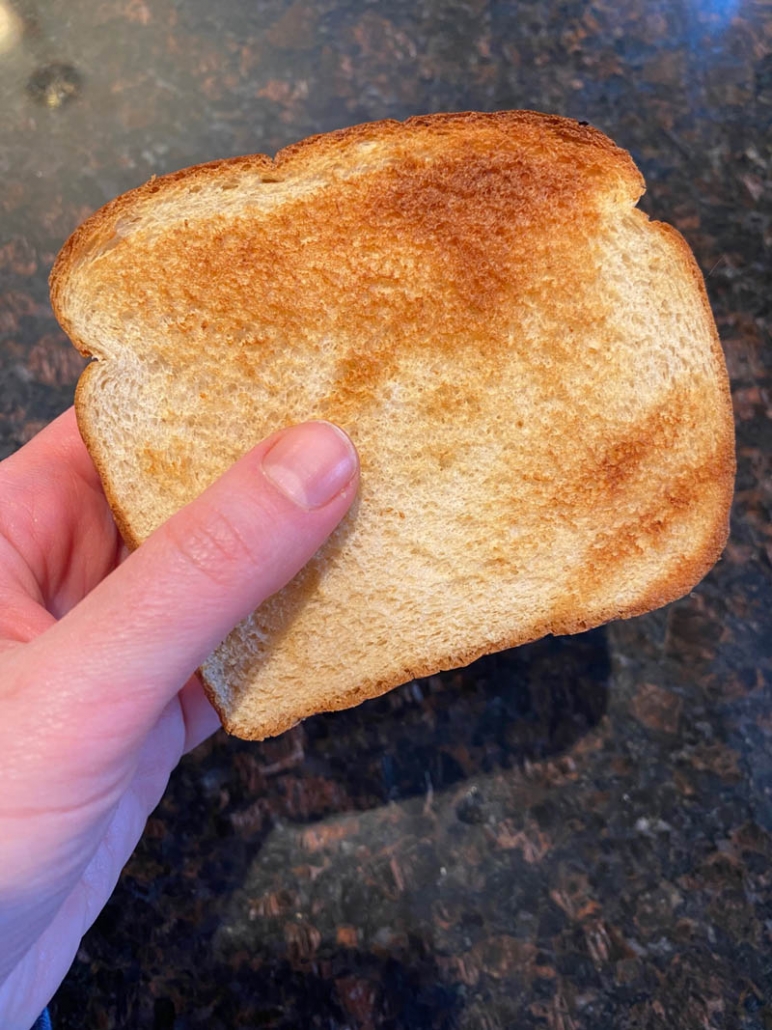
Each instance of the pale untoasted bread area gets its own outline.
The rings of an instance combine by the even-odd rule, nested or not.
[[[195,170],[120,200],[77,233],[54,271],[52,294],[59,318],[79,347],[102,358],[83,376],[77,397],[80,423],[126,536],[137,544],[260,439],[282,425],[322,416],[345,427],[359,448],[362,466],[361,498],[334,536],[296,580],[238,628],[205,666],[205,676],[228,729],[250,738],[278,732],[314,711],[344,707],[418,675],[462,664],[487,651],[645,611],[685,593],[708,570],[723,547],[733,472],[732,422],[723,360],[698,270],[680,236],[634,210],[643,186],[631,160],[597,133],[565,121],[515,113],[381,123],[309,141],[280,154]]]

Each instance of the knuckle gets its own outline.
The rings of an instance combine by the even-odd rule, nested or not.
[[[170,543],[182,561],[216,587],[225,587],[229,585],[235,571],[246,568],[259,568],[264,560],[258,540],[250,538],[250,534],[227,514],[211,507],[204,515],[193,520],[173,520],[169,525]]]

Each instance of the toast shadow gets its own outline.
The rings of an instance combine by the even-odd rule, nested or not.
[[[477,774],[546,759],[567,751],[599,722],[606,710],[611,667],[606,632],[603,628],[576,636],[546,638],[526,646],[486,656],[467,667],[412,682],[350,710],[315,716],[281,737],[256,744],[230,740],[227,746],[251,795],[274,795],[275,779],[302,778],[305,784],[303,801],[278,814],[300,821],[350,809],[361,809],[447,787]]]

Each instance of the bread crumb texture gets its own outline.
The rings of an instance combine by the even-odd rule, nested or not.
[[[363,482],[355,508],[305,570],[233,632],[202,669],[208,690],[228,730],[249,739],[275,734],[314,712],[347,707],[408,680],[552,633],[570,633],[652,609],[688,592],[716,561],[725,542],[734,473],[734,436],[726,369],[700,272],[681,236],[635,209],[644,184],[630,157],[597,131],[563,119],[524,112],[440,115],[363,126],[304,141],[270,157],[247,157],[184,170],[120,197],[86,222],[65,245],[52,274],[52,298],[58,318],[79,350],[96,357],[81,378],[76,399],[79,423],[125,537],[135,546],[263,437],[288,423],[327,418],[349,432],[360,452]]]

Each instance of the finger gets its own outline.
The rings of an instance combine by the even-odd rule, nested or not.
[[[46,609],[40,588],[29,566],[6,536],[0,533],[0,568],[2,572],[0,579],[0,644],[4,649],[13,642],[27,642],[53,625],[55,619]]]
[[[33,467],[42,472],[54,473],[64,466],[86,486],[100,488],[99,477],[79,432],[74,408],[70,407],[36,435],[22,448],[4,460],[3,467],[17,475],[19,466]]]
[[[53,726],[73,721],[92,732],[107,734],[114,750],[119,739],[127,742],[141,739],[169,701],[233,626],[292,578],[311,557],[345,514],[356,492],[358,468],[353,444],[341,431],[325,422],[314,422],[283,431],[252,450],[194,502],[171,518],[81,603],[31,647],[36,648],[43,678],[37,687]]]
[[[55,617],[33,596],[11,584],[1,584],[0,589],[0,647],[4,649],[17,643],[25,643],[35,638],[53,626],[56,621]]]
[[[118,562],[121,542],[97,473],[78,431],[72,407],[53,422],[21,449],[0,465],[0,491],[4,500],[0,512],[0,533],[14,553],[14,561],[24,566],[35,586],[29,590],[56,617],[63,615],[103,578]]]

